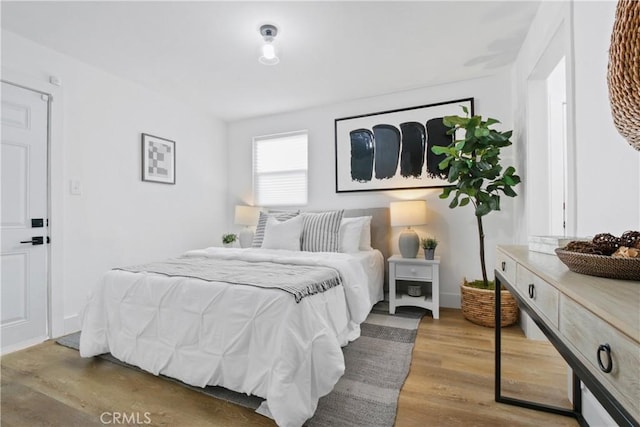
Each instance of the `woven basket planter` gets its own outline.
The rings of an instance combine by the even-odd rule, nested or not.
[[[635,0],[620,0],[617,6],[616,15],[609,52],[608,80],[609,96],[615,125],[619,132],[636,150],[640,150],[640,44],[639,40],[640,34],[640,2]]]
[[[461,287],[461,304],[463,316],[468,320],[476,324],[488,327],[495,327],[495,291],[491,290],[479,289],[463,285]],[[501,290],[501,327],[512,325],[518,320],[518,306],[516,301],[512,295],[506,290]]]

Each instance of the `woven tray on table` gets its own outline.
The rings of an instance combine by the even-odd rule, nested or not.
[[[556,249],[555,251],[560,260],[573,272],[589,275],[614,279],[631,280],[636,280],[640,281],[640,258],[615,258],[610,256],[589,254],[567,251],[560,249]]]
[[[461,305],[463,316],[468,320],[479,325],[490,327],[495,327],[495,290],[480,289],[467,286],[461,285]],[[501,327],[512,325],[518,320],[518,307],[517,302],[513,296],[506,290],[501,290]]]

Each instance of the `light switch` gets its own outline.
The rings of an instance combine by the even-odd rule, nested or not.
[[[82,193],[82,186],[80,180],[75,179],[71,179],[73,180],[70,180],[70,193],[73,195],[81,195]]]

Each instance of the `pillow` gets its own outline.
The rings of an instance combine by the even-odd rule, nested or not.
[[[266,222],[263,241],[261,247],[265,249],[283,249],[296,251],[300,251],[300,240],[303,227],[303,219],[300,215],[285,221],[279,221],[271,215]]]
[[[367,221],[367,217],[352,217],[348,218],[342,218],[339,230],[339,236],[340,243],[339,248],[340,252],[347,253],[351,253],[360,251],[360,245],[363,232],[363,227]]]
[[[261,211],[259,214],[259,219],[254,236],[252,243],[252,248],[260,248],[263,242],[266,223],[268,218],[271,216],[280,221],[291,219],[299,214],[299,211],[291,211],[275,212],[265,213]]]
[[[302,235],[302,250],[313,252],[339,252],[339,232],[340,224],[344,210],[335,211],[319,213],[303,213],[302,216],[304,224]]]
[[[362,233],[360,239],[360,248],[359,246],[360,251],[369,251],[373,250],[371,243],[371,226],[372,216],[366,216],[364,221],[362,229]]]

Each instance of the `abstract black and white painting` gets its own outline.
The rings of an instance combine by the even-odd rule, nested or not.
[[[448,171],[437,168],[444,155],[436,155],[430,150],[434,146],[446,146],[451,143],[453,136],[447,134],[448,129],[442,122],[442,117],[450,115],[464,115],[463,106],[473,115],[474,102],[472,97],[453,101],[335,119],[336,192],[373,191],[418,188],[443,187],[449,185],[446,179]]]
[[[175,142],[170,140],[143,133],[142,136],[142,180],[146,181],[169,184],[175,184]]]

